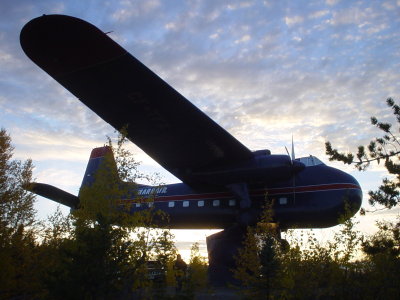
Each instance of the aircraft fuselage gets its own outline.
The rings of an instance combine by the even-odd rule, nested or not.
[[[352,215],[360,208],[362,197],[361,189],[357,181],[350,175],[337,169],[322,164],[308,167],[289,180],[268,184],[254,184],[249,186],[249,193],[251,200],[251,207],[247,209],[250,224],[254,224],[258,219],[260,212],[267,201],[272,202],[273,217],[274,221],[279,223],[280,229],[295,228],[324,228],[339,224],[339,218],[346,213]],[[181,228],[214,229],[227,228],[241,221],[237,218],[241,214],[240,201],[227,189],[194,189],[183,183],[179,183],[156,187],[145,186],[138,189],[136,198],[120,200],[120,204],[130,207],[132,212],[152,207],[161,210],[169,214],[171,228]]]

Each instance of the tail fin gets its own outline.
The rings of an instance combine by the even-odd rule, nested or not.
[[[107,171],[107,176],[113,177],[109,179],[114,179],[119,181],[118,172],[115,160],[113,154],[112,149],[108,146],[102,146],[104,147],[94,148],[92,151],[88,163],[84,176],[82,183],[82,187],[85,186],[90,186],[94,183],[95,179],[95,175],[97,171],[101,168],[105,167]]]
[[[82,183],[82,186],[91,186],[94,182],[96,177],[94,176],[100,167],[106,169],[107,180],[116,182],[120,181],[116,164],[111,148],[108,146],[103,146],[105,147],[96,148],[92,150],[90,157]],[[80,202],[80,198],[56,187],[47,184],[32,182],[24,186],[25,189],[36,194],[52,200],[59,203],[70,207],[74,209],[79,207]]]

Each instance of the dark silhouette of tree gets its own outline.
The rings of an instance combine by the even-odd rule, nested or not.
[[[11,143],[11,138],[7,133],[5,129],[1,129],[0,132],[0,298],[12,298],[21,295],[26,298],[33,297],[38,297],[39,286],[40,284],[36,275],[36,254],[35,225],[36,225],[34,205],[35,197],[23,188],[24,184],[29,183],[32,178],[32,172],[33,166],[31,160],[23,161],[13,159],[13,153],[14,149]]]
[[[123,196],[131,195],[137,186],[135,180],[142,176],[137,170],[138,163],[135,162],[130,152],[123,148],[125,138],[120,134],[115,148],[109,138],[109,145],[115,154],[115,158],[109,153],[96,175],[96,182],[91,187],[83,187],[80,193],[81,207],[68,216],[63,216],[59,209],[46,223],[35,220],[34,195],[24,189],[32,180],[32,161],[23,162],[12,159],[13,153],[10,137],[3,128],[0,133],[0,299],[101,299],[132,298],[135,289],[137,298],[152,298],[156,290],[150,277],[147,263],[151,260],[160,262],[161,268],[167,269],[167,265],[175,256],[173,236],[167,228],[158,228],[161,222],[168,224],[166,215],[151,208],[132,214],[129,207],[122,207],[119,201]],[[165,280],[159,282],[157,292],[160,296]],[[139,200],[146,203],[154,200],[150,197]]]
[[[400,202],[400,164],[399,160],[400,156],[400,142],[398,134],[398,130],[393,130],[392,124],[379,121],[376,117],[371,117],[371,124],[375,126],[382,131],[382,136],[374,139],[370,142],[368,146],[358,146],[358,151],[356,154],[340,152],[336,149],[334,149],[329,141],[325,143],[326,153],[329,157],[329,160],[341,161],[346,164],[354,164],[358,170],[363,171],[367,169],[371,163],[383,163],[388,173],[396,176],[395,179],[384,178],[381,185],[377,191],[369,191],[369,203],[374,206],[378,204],[382,205],[386,208],[391,208],[397,206]],[[391,108],[398,124],[400,124],[400,108],[391,97],[386,100],[387,105]]]
[[[254,299],[269,299],[273,298],[273,291],[279,286],[281,266],[280,258],[283,250],[279,242],[276,224],[272,223],[272,203],[266,203],[258,223],[253,227],[248,227],[243,243],[243,247],[238,250],[238,254],[235,258],[236,265],[237,267],[233,270],[235,278],[240,281],[244,288],[241,292],[244,296]]]
[[[12,159],[14,149],[11,143],[11,138],[3,128],[0,131],[0,215],[1,229],[6,231],[10,234],[15,233],[18,229],[19,226],[27,227],[32,226],[35,222],[35,211],[33,206],[35,199],[34,195],[26,191],[23,186],[31,181],[33,165],[31,159],[24,162]]]
[[[59,244],[58,255],[58,260],[49,274],[47,282],[50,298],[59,299],[113,299],[123,296],[132,297],[134,291],[137,298],[149,298],[156,290],[148,272],[148,261],[159,261],[161,266],[166,269],[168,261],[175,255],[175,248],[172,235],[167,228],[157,228],[163,220],[168,224],[166,215],[152,208],[148,208],[132,214],[130,205],[122,206],[120,200],[128,195],[132,196],[137,186],[135,182],[140,176],[137,171],[137,164],[129,151],[123,148],[125,138],[120,134],[116,148],[109,138],[109,146],[112,151],[107,154],[96,172],[94,182],[89,186],[82,187],[79,196],[81,203],[79,208],[72,213],[70,236]],[[153,202],[151,194],[150,197],[136,200],[145,204]]]

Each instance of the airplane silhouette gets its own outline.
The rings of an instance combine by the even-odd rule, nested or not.
[[[129,205],[132,211],[143,209],[143,205],[151,205],[169,214],[171,228],[219,228],[224,230],[207,238],[209,257],[209,267],[216,281],[227,276],[229,267],[233,264],[233,255],[241,243],[245,226],[256,224],[266,198],[272,203],[273,219],[281,230],[292,228],[322,228],[337,225],[342,214],[350,207],[350,215],[354,215],[361,206],[362,196],[360,185],[351,175],[326,165],[314,156],[298,158],[289,155],[274,155],[268,150],[251,151],[115,42],[106,34],[91,24],[78,18],[62,15],[45,15],[29,21],[21,31],[20,40],[22,48],[28,57],[104,120],[118,130],[126,126],[127,137],[167,170],[183,182],[162,187],[140,186],[132,196],[119,201]],[[79,208],[79,197],[43,183],[35,183],[31,188],[33,192],[73,208]],[[89,186],[93,183],[95,172],[110,150],[107,146],[92,150],[82,186]],[[154,202],[150,204],[138,203],[139,197],[154,194]]]

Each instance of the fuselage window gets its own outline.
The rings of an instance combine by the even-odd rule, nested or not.
[[[198,207],[203,207],[204,205],[204,200],[199,200],[198,203]]]
[[[148,207],[150,207],[148,208],[153,207],[154,203],[152,202],[148,202]]]
[[[235,199],[230,199],[229,202],[229,206],[235,206],[236,202]]]
[[[279,198],[279,204],[282,205],[286,205],[288,202],[287,198],[286,198],[282,197],[284,198]]]
[[[141,205],[140,203],[135,203],[135,205],[138,209]]]
[[[215,207],[220,205],[220,200],[213,200],[213,206]]]
[[[189,201],[183,201],[183,207],[189,207]]]
[[[168,204],[168,207],[172,207],[171,208],[175,206],[175,202],[174,201],[170,201]]]

